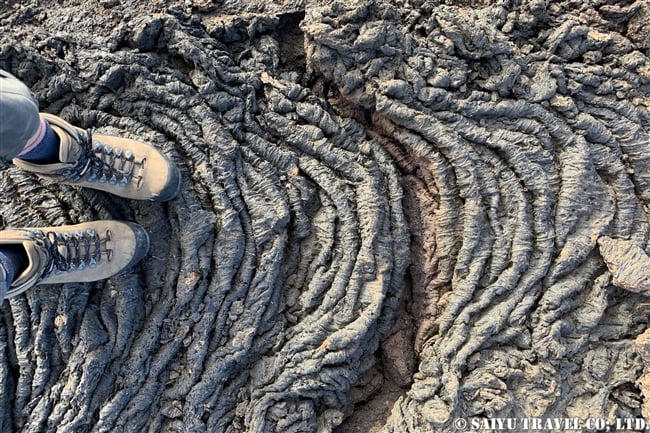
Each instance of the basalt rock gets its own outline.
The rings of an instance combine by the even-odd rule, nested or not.
[[[418,231],[413,244],[413,312],[417,328],[414,346],[421,364],[407,395],[395,404],[385,431],[454,431],[454,419],[472,417],[640,417],[639,406],[644,396],[634,383],[644,367],[637,358],[633,338],[646,324],[644,299],[619,288],[642,292],[647,275],[647,237],[648,152],[650,144],[648,52],[624,32],[625,24],[647,6],[641,3],[630,5],[617,22],[602,9],[568,10],[564,4],[498,2],[480,7],[423,3],[416,9],[401,9],[386,4],[340,5],[309,11],[303,26],[308,44],[308,68],[336,88],[342,100],[367,113],[368,125],[399,165],[419,211],[408,214]]]
[[[319,432],[336,431],[454,432],[456,418],[485,417],[639,418],[647,414],[647,292],[650,180],[650,21],[648,1],[584,4],[531,1],[464,2],[390,1],[314,2],[102,1],[66,0],[53,7],[40,1],[0,6],[0,66],[29,84],[44,111],[56,113],[77,126],[140,139],[159,147],[177,163],[183,174],[183,193],[165,204],[128,201],[97,192],[42,181],[11,166],[0,170],[1,227],[58,225],[108,218],[134,220],[150,231],[151,253],[131,272],[97,283],[38,287],[3,303],[0,318],[0,430],[27,432]],[[398,395],[397,387],[404,389],[389,413],[369,413],[375,424],[359,421],[377,399]]]

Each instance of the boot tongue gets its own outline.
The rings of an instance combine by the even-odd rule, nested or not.
[[[42,248],[38,248],[33,242],[25,241],[22,244],[27,254],[29,261],[27,268],[16,278],[12,286],[18,286],[27,281],[36,281],[43,273],[48,261],[48,257]]]
[[[77,136],[76,135],[62,129],[56,125],[50,124],[52,128],[60,140],[59,159],[62,163],[75,163],[79,158],[83,150],[82,146],[76,140]]]

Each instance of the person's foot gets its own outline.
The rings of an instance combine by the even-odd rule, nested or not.
[[[40,113],[60,138],[59,162],[46,164],[32,162],[19,158],[14,158],[13,163],[17,166],[45,178],[50,178],[68,184],[72,184],[104,191],[126,198],[142,200],[167,201],[177,196],[181,187],[181,176],[176,166],[155,147],[130,139],[99,134],[93,135],[88,131],[75,127],[58,117],[47,113]]]
[[[75,225],[55,227],[11,229],[0,231],[0,248],[4,246],[22,246],[28,259],[26,269],[15,271],[16,277],[9,287],[5,297],[15,296],[38,284],[56,284],[72,282],[88,282],[102,280],[118,274],[139,262],[147,253],[149,246],[149,237],[143,227],[133,223],[108,220],[85,223]]]

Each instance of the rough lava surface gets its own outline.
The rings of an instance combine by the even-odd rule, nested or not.
[[[0,66],[28,83],[44,111],[60,115],[77,126],[148,141],[171,157],[183,172],[183,193],[169,203],[137,202],[41,180],[10,165],[0,170],[0,227],[55,226],[108,218],[136,221],[151,233],[151,252],[136,269],[99,283],[41,286],[3,303],[0,313],[0,432],[453,432],[456,418],[493,417],[650,418],[650,257],[650,4],[647,0],[541,1],[231,1],[35,0],[0,3]]]

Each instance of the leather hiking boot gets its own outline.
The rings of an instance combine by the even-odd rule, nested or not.
[[[47,113],[40,113],[60,139],[59,162],[47,164],[36,163],[18,158],[12,160],[16,166],[45,178],[49,178],[61,182],[100,190],[127,198],[140,200],[165,201],[172,199],[181,191],[181,176],[176,166],[155,147],[131,139],[97,134],[75,127],[58,117]]]
[[[147,232],[140,226],[133,223],[107,220],[57,227],[9,229],[0,232],[0,248],[4,245],[18,245],[24,248],[29,263],[26,269],[19,273],[8,289],[5,297],[15,296],[38,284],[57,284],[73,282],[81,283],[101,280],[115,275],[139,262],[147,253],[149,246],[149,238]]]

